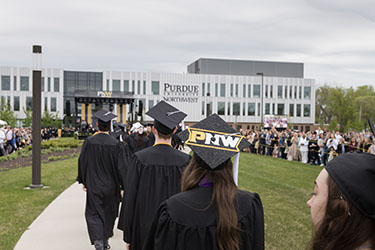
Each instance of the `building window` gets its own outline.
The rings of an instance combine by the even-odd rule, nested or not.
[[[297,86],[295,86],[294,91],[294,99],[297,99]]]
[[[215,96],[218,97],[218,83],[215,83]]]
[[[44,84],[45,86],[44,82],[45,83],[44,81],[44,77],[42,77],[41,84],[41,91],[43,92],[45,88]]]
[[[51,112],[56,112],[56,108],[57,104],[56,103],[56,99],[57,98],[53,97],[51,99]]]
[[[125,92],[129,92],[129,80],[124,80],[123,84],[124,82],[124,90]]]
[[[270,114],[270,103],[266,103],[265,106],[265,114],[268,115]]]
[[[52,78],[48,77],[48,92],[52,91],[51,90],[51,79]]]
[[[230,84],[230,96],[233,97],[233,84]]]
[[[255,103],[248,103],[248,116],[255,116]]]
[[[285,113],[284,114],[284,109],[285,105],[283,104],[278,104],[277,107],[277,115],[284,115]]]
[[[47,111],[48,109],[48,99],[49,98],[45,97],[44,106],[44,111]]]
[[[121,81],[119,80],[112,80],[112,91],[120,91],[120,89]]]
[[[225,115],[225,102],[218,102],[218,115]]]
[[[254,85],[253,86],[253,97],[255,98],[259,98],[260,96],[260,85],[258,84]]]
[[[14,86],[13,90],[16,91],[17,91],[17,78],[15,75],[14,77],[13,80],[14,78],[13,82]]]
[[[220,97],[225,97],[226,93],[225,92],[225,83],[221,83],[220,86]]]
[[[285,86],[284,98],[287,99],[288,90],[288,86]]]
[[[205,84],[203,81],[202,86],[202,96],[205,96]]]
[[[135,80],[132,80],[132,92],[135,93]]]
[[[270,98],[273,98],[273,85],[270,85]]]
[[[154,105],[154,100],[149,100],[149,109],[151,109]]]
[[[206,102],[202,101],[202,115],[204,115],[205,111],[205,103]]]
[[[228,106],[227,115],[230,115],[230,102],[228,102]]]
[[[60,85],[59,78],[54,78],[54,92],[59,92],[59,87]]]
[[[304,104],[304,117],[310,117],[310,104]]]
[[[304,89],[304,99],[311,99],[311,87],[309,86],[305,86]]]
[[[294,116],[294,104],[289,104],[289,116],[292,117]]]
[[[240,103],[238,102],[234,102],[233,105],[233,115],[238,116],[240,115]]]
[[[299,89],[299,99],[302,99],[302,86],[300,86]]]
[[[21,75],[20,80],[20,90],[23,91],[29,91],[29,77],[26,76],[22,77]]]
[[[282,87],[284,86],[278,86],[278,98],[282,98],[282,94],[283,92],[282,89],[283,91]]]
[[[8,91],[10,91],[10,76],[1,76],[1,90]]]
[[[13,110],[16,111],[20,111],[20,97],[18,96],[14,96],[13,102],[14,100],[13,106]]]
[[[213,103],[211,102],[206,104],[208,104],[208,114],[206,115],[211,115],[212,113],[212,109]]]
[[[143,81],[143,95],[146,95],[146,81]]]
[[[239,86],[237,83],[235,86],[235,96],[238,97],[239,95]]]
[[[110,90],[109,85],[109,79],[107,79],[106,82],[106,91],[109,91]]]
[[[30,96],[26,97],[26,110],[31,110],[32,108],[32,97],[28,97]]]
[[[310,126],[306,125],[308,126],[305,126],[305,132],[309,132],[310,130]]]
[[[297,112],[297,117],[301,117],[301,104],[297,104],[297,109],[296,114]]]
[[[246,86],[244,83],[243,88],[243,96],[245,99],[246,95]]]
[[[137,82],[137,92],[139,96],[141,92],[141,84],[139,79]]]
[[[160,87],[158,86],[160,86],[160,82],[158,81],[152,81],[151,88],[152,94],[157,95],[159,95],[160,91]]]
[[[265,98],[268,98],[268,85],[265,85]]]
[[[289,86],[289,98],[292,99],[293,95],[292,96],[293,86]]]
[[[274,102],[272,105],[272,114],[275,114],[276,113],[275,104]]]
[[[210,96],[211,94],[210,83],[207,83],[207,96]]]
[[[258,116],[262,115],[260,114],[260,103],[259,102],[257,106],[258,106]],[[262,114],[263,115],[263,114]]]
[[[251,86],[249,83],[248,88],[248,96],[250,99],[251,95]]]
[[[243,110],[242,115],[245,116],[246,112],[246,103],[244,103],[242,104]]]

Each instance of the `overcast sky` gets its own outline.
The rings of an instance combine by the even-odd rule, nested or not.
[[[32,66],[31,44],[41,44],[43,48],[43,66],[77,70],[124,70],[180,73],[187,71],[187,65],[199,58],[217,58],[274,61],[303,62],[305,66],[305,78],[315,78],[317,84],[329,83],[347,87],[365,84],[375,85],[375,0],[230,0],[191,0],[187,1],[173,0],[128,1],[124,0],[66,0],[62,1],[50,0],[0,0],[0,66]]]

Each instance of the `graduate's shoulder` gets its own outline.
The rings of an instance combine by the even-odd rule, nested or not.
[[[147,163],[145,164],[152,163],[158,163],[163,164],[168,163],[166,164],[177,162],[175,163],[182,164],[187,164],[190,160],[190,156],[170,146],[166,145],[154,145],[154,146],[146,148],[142,150],[135,153],[135,156],[143,163]],[[169,156],[167,157],[164,156]]]
[[[119,141],[112,136],[109,135],[104,133],[99,133],[97,134],[87,138],[85,141],[87,144],[91,144],[93,145],[97,144],[104,145],[114,145],[114,146],[119,144]]]

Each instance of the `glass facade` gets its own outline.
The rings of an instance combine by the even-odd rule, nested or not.
[[[215,96],[218,97],[218,83],[215,83]]]
[[[226,94],[225,91],[226,93],[225,88],[225,83],[221,83],[220,86],[220,97],[225,97]]]
[[[149,100],[149,107],[147,108],[151,109],[154,105],[154,100]]]
[[[205,103],[206,102],[202,101],[202,115],[206,114],[205,113]]]
[[[225,115],[225,102],[218,102],[218,112],[217,110],[218,114],[219,115]]]
[[[26,99],[26,110],[28,110],[32,109],[32,97],[27,96]]]
[[[245,99],[246,95],[246,86],[244,83],[243,88],[243,96]]]
[[[301,117],[301,104],[297,104],[296,108],[297,106],[297,112],[296,110],[297,117]]]
[[[121,91],[121,87],[120,84],[121,86],[121,81],[119,80],[112,80],[112,91]]]
[[[124,80],[123,84],[124,82],[124,90],[125,92],[129,92],[129,80]]]
[[[258,106],[258,113],[257,111],[259,117],[261,115],[260,112],[260,106],[261,106],[259,102],[257,106]]]
[[[248,96],[250,99],[251,95],[251,86],[249,83],[248,88]]]
[[[143,95],[146,95],[146,81],[143,81]]]
[[[13,90],[16,91],[17,91],[17,78],[15,75],[13,78],[13,86],[14,86]]]
[[[141,92],[141,84],[139,79],[137,82],[137,94],[139,95]]]
[[[10,76],[1,76],[1,90],[8,91],[10,91]]]
[[[227,115],[231,115],[230,108],[230,102],[228,102],[227,109],[228,107],[227,111]]]
[[[48,77],[48,85],[47,83],[48,88],[48,92],[51,92],[51,79],[52,78]]]
[[[230,96],[233,97],[233,84],[230,84]]]
[[[210,96],[211,92],[210,87],[210,83],[207,83],[207,96]]]
[[[56,112],[57,108],[57,102],[55,97],[52,97],[51,100],[51,112]]]
[[[44,111],[48,111],[48,98],[47,97],[43,98],[45,99],[44,104]]]
[[[42,92],[45,91],[45,85],[44,87],[45,84],[44,77],[42,77],[41,84],[41,90]]]
[[[265,85],[265,98],[268,98],[268,85]]]
[[[284,110],[285,112],[285,105],[283,104],[278,104],[277,107],[277,115],[284,115],[285,114]]]
[[[284,87],[279,85],[278,88],[278,98],[282,98],[283,88]]]
[[[289,116],[292,117],[294,116],[294,104],[289,104]]]
[[[23,91],[29,91],[29,77],[27,76],[21,76],[20,79],[20,90]]]
[[[246,103],[242,103],[242,111],[243,109],[242,115],[245,116],[246,114]]]
[[[235,96],[238,97],[239,95],[239,86],[237,83],[235,86]]]
[[[311,87],[309,86],[305,86],[304,89],[304,99],[311,99]]]
[[[203,81],[202,86],[202,96],[205,96],[205,84]]]
[[[269,115],[271,111],[270,110],[270,103],[266,103],[265,106],[265,114],[268,115]]]
[[[135,82],[136,81],[132,80],[132,90],[131,90],[134,94],[135,92]]]

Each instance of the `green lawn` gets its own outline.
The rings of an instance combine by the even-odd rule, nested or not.
[[[25,190],[24,187],[28,186],[31,182],[31,167],[19,168],[0,172],[0,249],[3,250],[13,249],[18,240],[22,234],[35,219],[48,205],[52,201],[63,191],[73,183],[77,174],[77,157],[67,160],[42,164],[42,184],[51,188],[43,189]]]
[[[265,229],[266,249],[275,249],[279,250],[284,249],[304,249],[311,238],[312,234],[312,226],[309,207],[305,204],[313,191],[314,181],[322,168],[315,166],[268,157],[242,153],[240,158],[239,179],[239,183],[240,189],[245,189],[259,194],[263,203],[265,218]]]
[[[240,159],[239,180],[240,188],[259,193],[262,199],[265,214],[266,244],[266,249],[275,249],[279,250],[286,249],[304,249],[312,234],[312,227],[309,208],[305,205],[313,189],[313,182],[322,168],[301,163],[242,153]],[[49,203],[55,199],[59,194],[74,182],[77,172],[77,158],[71,159],[42,165],[42,183],[50,187],[49,189],[35,190],[24,190],[24,187],[29,185],[31,181],[31,167],[21,168],[0,172],[0,250],[13,249],[20,236]]]

